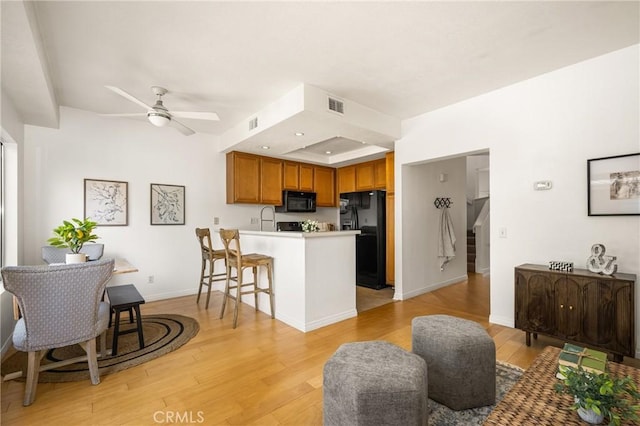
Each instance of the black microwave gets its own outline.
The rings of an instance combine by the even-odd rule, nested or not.
[[[285,190],[283,193],[283,205],[274,207],[276,212],[292,213],[295,212],[316,212],[316,192],[304,192]]]

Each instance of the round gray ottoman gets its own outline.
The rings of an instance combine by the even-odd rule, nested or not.
[[[429,371],[428,394],[430,398],[455,410],[460,410],[495,404],[496,382],[496,358],[495,343],[482,326],[473,321],[446,315],[430,315],[413,318],[412,323],[412,351],[426,361]]]
[[[323,407],[324,425],[344,426],[351,425],[427,425],[428,413],[427,388],[427,368],[424,359],[390,343],[381,341],[344,343],[325,364],[323,374]]]

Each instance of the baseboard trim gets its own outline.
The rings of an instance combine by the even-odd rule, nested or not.
[[[398,294],[397,289],[394,295],[394,300],[404,300],[418,296],[438,289],[452,284],[467,280],[469,275],[465,274],[451,279],[431,284],[426,286],[419,289],[413,290],[409,292]]]

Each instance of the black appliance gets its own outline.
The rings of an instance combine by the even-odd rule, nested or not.
[[[283,205],[274,207],[276,212],[287,213],[293,213],[316,212],[316,192],[302,192],[285,190],[283,193]]]
[[[359,200],[354,203],[349,203],[345,213],[341,215],[341,229],[361,230],[360,234],[356,236],[356,285],[377,289],[386,288],[386,220],[385,191],[369,191],[359,193],[346,193],[340,194],[340,199]],[[362,222],[366,219],[372,221],[367,226]]]
[[[276,226],[276,230],[286,232],[284,231],[293,232],[302,232],[302,229],[301,222],[277,222]]]

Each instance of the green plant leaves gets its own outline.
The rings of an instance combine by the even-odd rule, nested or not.
[[[97,226],[97,223],[87,218],[83,220],[73,218],[71,221],[63,220],[63,224],[53,229],[55,236],[48,239],[47,241],[51,246],[63,248],[68,247],[72,253],[78,253],[84,244],[90,242],[95,242],[99,237],[93,233],[93,229]]]

